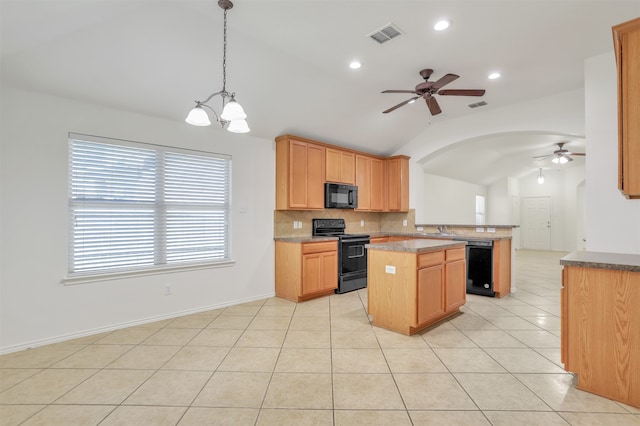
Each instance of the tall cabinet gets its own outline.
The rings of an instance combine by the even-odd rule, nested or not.
[[[299,209],[308,210],[324,208],[325,157],[325,146],[313,143],[286,135],[276,139],[276,209],[280,210]]]
[[[618,84],[618,106],[619,160],[618,187],[627,198],[640,199],[640,59],[640,18],[635,19],[613,27],[614,48],[616,57]]]

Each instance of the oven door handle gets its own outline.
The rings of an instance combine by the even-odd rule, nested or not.
[[[364,243],[369,244],[370,242],[370,238],[352,238],[346,239],[344,238],[340,241],[344,242],[353,243]]]
[[[356,246],[359,247],[362,249],[362,252],[359,254],[351,256],[347,256],[349,259],[363,257],[365,253],[364,245],[360,246]]]

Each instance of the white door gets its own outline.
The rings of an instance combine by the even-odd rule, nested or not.
[[[550,250],[551,211],[551,197],[523,197],[522,220],[522,228],[521,241],[523,249],[544,250]]]

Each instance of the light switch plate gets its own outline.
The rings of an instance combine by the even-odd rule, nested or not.
[[[487,228],[487,232],[491,233],[495,233],[496,231],[496,229],[494,228]]]
[[[476,232],[481,233],[482,233],[486,230],[482,227],[478,227],[477,229],[476,227]]]
[[[420,232],[421,232],[425,229],[421,226],[419,226],[418,228],[417,226],[417,231]]]

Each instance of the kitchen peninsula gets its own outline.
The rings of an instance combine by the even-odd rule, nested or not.
[[[465,242],[430,239],[412,239],[410,240],[372,244],[367,245],[369,258],[368,269],[368,312],[371,316],[373,325],[408,335],[413,334],[442,319],[457,313],[466,300],[465,257]]]
[[[640,255],[576,251],[562,258],[560,262],[563,267],[561,297],[561,356],[565,369],[577,375],[577,388],[640,408]]]

